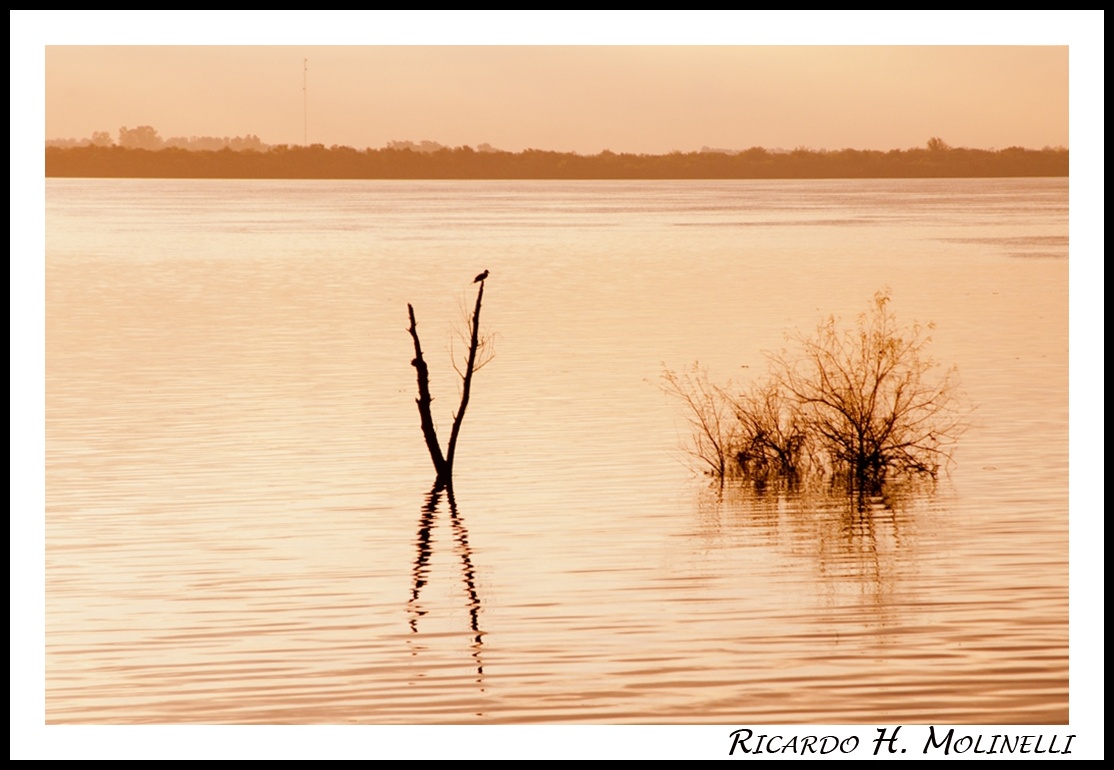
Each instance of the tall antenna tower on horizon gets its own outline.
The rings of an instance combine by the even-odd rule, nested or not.
[[[308,58],[304,58],[303,63],[303,145],[308,147]]]

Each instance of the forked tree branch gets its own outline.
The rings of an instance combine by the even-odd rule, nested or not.
[[[415,356],[411,363],[416,368],[419,394],[416,400],[420,416],[423,435],[437,474],[437,483],[451,490],[453,464],[458,439],[465,412],[469,402],[473,374],[477,368],[477,352],[481,344],[479,333],[479,323],[486,273],[478,280],[480,284],[470,325],[471,329],[469,352],[465,370],[461,375],[463,382],[460,405],[456,411],[446,453],[442,453],[432,416],[428,366],[424,360],[416,327],[415,315],[412,305],[408,304],[408,310],[410,325],[408,330],[414,342]]]

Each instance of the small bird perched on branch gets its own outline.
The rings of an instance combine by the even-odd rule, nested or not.
[[[473,283],[478,283],[484,281],[489,275],[489,270],[485,269],[482,273],[476,276]]]

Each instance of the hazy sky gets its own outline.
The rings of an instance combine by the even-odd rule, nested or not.
[[[986,148],[1068,146],[1068,46],[488,46],[52,46],[46,47],[46,138],[84,138],[101,129],[115,136],[121,126],[153,125],[163,137],[257,135],[266,142],[382,147],[392,140],[431,140],[451,146],[489,144],[511,151],[533,148],[594,154],[606,148],[617,152],[660,153],[718,147],[905,149],[938,135],[954,146]]]

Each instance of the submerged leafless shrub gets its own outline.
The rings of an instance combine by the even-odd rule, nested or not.
[[[886,483],[901,479],[933,479],[951,460],[956,441],[966,428],[966,411],[953,368],[943,371],[927,353],[932,325],[913,324],[901,328],[890,308],[889,291],[876,293],[871,310],[859,316],[854,326],[844,328],[834,315],[822,321],[813,333],[793,335],[794,349],[768,354],[769,375],[739,395],[711,383],[704,372],[696,367],[687,376],[665,371],[665,390],[683,400],[696,435],[690,452],[702,461],[706,473],[720,480],[736,474],[762,487],[774,481],[793,488],[806,480],[823,480],[864,494],[878,494]]]
[[[798,403],[771,381],[758,382],[751,390],[732,398],[731,402],[738,425],[738,441],[734,453],[741,475],[762,486],[774,481],[782,482],[791,488],[795,488],[812,465],[806,416]]]
[[[695,362],[687,373],[677,373],[667,369],[663,372],[661,388],[664,392],[679,399],[685,407],[686,416],[692,429],[691,441],[685,448],[696,469],[717,480],[722,485],[724,479],[733,473],[737,466],[734,460],[738,440],[736,426],[731,403],[724,390],[712,383],[705,369]]]

